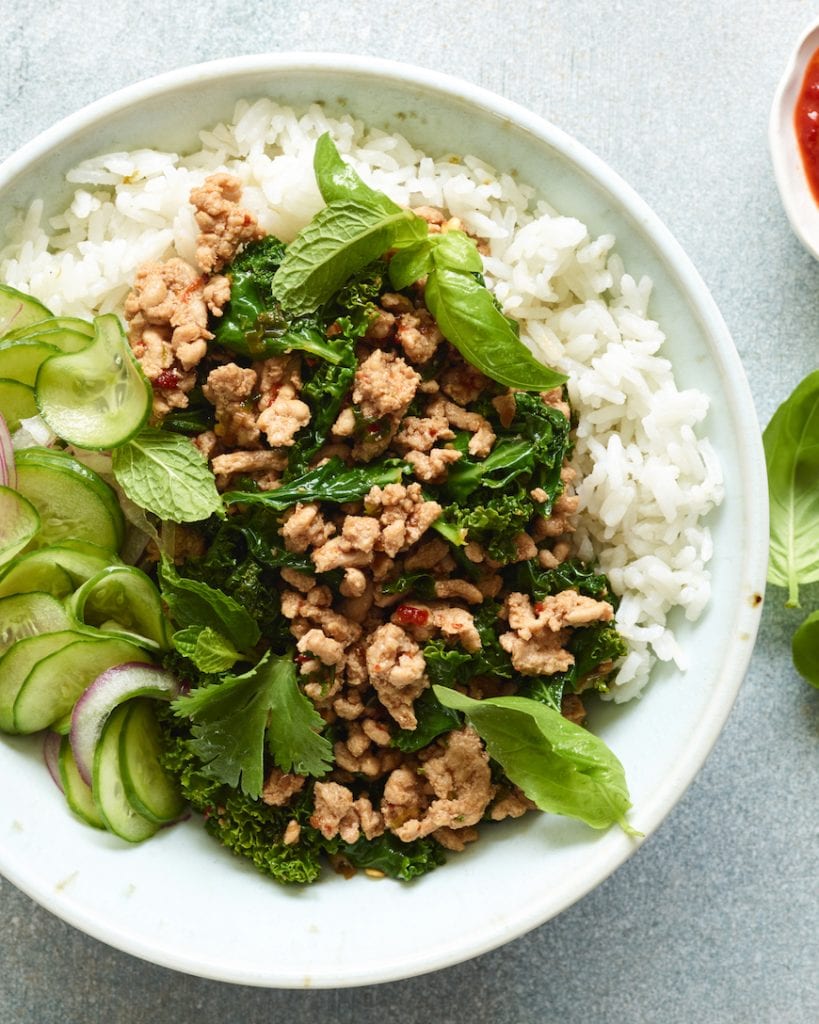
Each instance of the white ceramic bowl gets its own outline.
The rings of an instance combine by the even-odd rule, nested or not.
[[[804,169],[794,125],[794,111],[802,88],[805,72],[812,56],[819,47],[819,19],[816,19],[801,35],[790,57],[774,96],[769,117],[768,138],[775,178],[786,214],[793,230],[804,246],[815,258],[819,259],[819,206],[810,188]]]
[[[697,625],[678,623],[678,636],[692,662],[687,675],[659,665],[643,698],[631,705],[602,707],[592,724],[624,762],[634,802],[632,823],[648,837],[668,813],[700,768],[726,719],[748,663],[758,625],[767,551],[766,483],[758,427],[742,366],[720,314],[686,255],[640,198],[597,158],[552,125],[500,97],[442,75],[368,58],[293,54],[232,59],[176,71],[124,90],[81,111],[40,136],[0,167],[2,214],[41,195],[54,210],[66,199],[62,173],[80,160],[107,150],[149,146],[194,148],[198,128],[230,116],[236,99],[266,95],[299,107],[317,99],[383,127],[397,127],[425,150],[472,152],[540,189],[559,210],[582,218],[594,233],[613,231],[632,275],[651,274],[657,287],[653,310],[670,336],[667,347],[681,386],[699,386],[713,398],[706,429],[724,463],[727,497],[711,521],[715,545],[712,604]],[[568,819],[536,815],[502,825],[448,865],[412,884],[332,877],[303,891],[281,889],[208,838],[193,820],[135,848],[79,824],[69,814],[42,764],[36,740],[1,738],[0,771],[5,787],[0,816],[0,871],[53,913],[114,946],[166,966],[213,978],[264,986],[347,986],[408,977],[458,962],[513,939],[558,913],[607,878],[639,845],[615,828],[602,835]]]

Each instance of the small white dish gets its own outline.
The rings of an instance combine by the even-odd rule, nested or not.
[[[785,211],[794,232],[805,247],[815,258],[819,259],[819,205],[811,190],[804,168],[794,124],[794,114],[807,67],[813,54],[819,49],[819,19],[816,19],[803,33],[792,54],[777,88],[771,108],[768,136],[775,177]]]

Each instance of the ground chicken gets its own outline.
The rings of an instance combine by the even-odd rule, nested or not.
[[[147,378],[155,386],[153,417],[156,422],[173,408],[185,408],[188,403],[187,394],[195,384],[194,369],[207,352],[207,343],[213,336],[207,329],[209,312],[218,317],[229,297],[225,278],[214,278],[210,281],[198,274],[194,268],[179,258],[173,258],[164,263],[148,262],[138,268],[132,290],[126,298],[124,312],[128,327],[129,343]]]
[[[411,841],[433,833],[439,828],[460,829],[475,825],[481,819],[495,792],[492,782],[488,756],[477,733],[467,725],[463,729],[449,733],[443,742],[441,752],[423,762],[423,775],[435,798],[420,816],[409,818],[397,825],[392,824],[389,808],[382,805],[382,811],[391,831],[403,841]],[[384,793],[386,802],[388,795],[389,780]]]
[[[308,405],[296,397],[292,387],[288,385],[283,387],[275,399],[259,416],[257,422],[258,428],[265,433],[269,444],[273,447],[288,447],[294,444],[295,436],[301,428],[309,423],[312,414]]]
[[[415,477],[420,481],[426,483],[441,483],[446,479],[448,467],[461,458],[461,452],[453,449],[446,449],[434,448],[427,454],[416,451],[411,451],[406,454],[405,460],[412,465]]]
[[[423,306],[410,312],[402,313],[396,321],[395,339],[401,346],[406,356],[411,362],[422,364],[430,360],[443,340],[443,336],[437,324],[431,315]]]
[[[378,694],[379,700],[399,726],[406,729],[413,729],[418,725],[412,703],[429,685],[423,656],[418,645],[406,631],[391,622],[379,627],[367,640],[366,661],[370,681]]]
[[[331,839],[338,835],[345,842],[352,843],[356,841],[362,832],[368,840],[384,833],[383,816],[375,810],[367,797],[354,798],[351,790],[334,782],[316,782],[314,789],[314,810],[309,823],[319,830],[326,839]]]
[[[222,171],[206,178],[203,184],[191,192],[190,201],[195,210],[195,217],[200,233],[197,239],[196,259],[199,266],[207,273],[215,273],[232,260],[241,246],[264,236],[264,232],[259,226],[254,215],[239,205],[241,197],[241,181],[236,177]]]
[[[261,795],[262,800],[265,804],[278,807],[286,805],[293,795],[301,791],[306,781],[306,777],[294,774],[284,773],[277,768],[273,768],[265,781]]]
[[[435,501],[425,501],[420,486],[416,483],[405,486],[401,484],[389,484],[383,488],[376,486],[370,490],[364,500],[365,509],[372,514],[378,515],[381,531],[380,548],[391,558],[416,543],[442,512],[441,506]]]
[[[413,600],[399,606],[391,617],[391,621],[404,627],[415,640],[422,642],[429,640],[438,632],[448,640],[457,641],[467,652],[474,652],[481,649],[482,644],[471,613],[459,607],[442,604],[426,604]]]
[[[215,407],[216,421],[215,433],[225,447],[248,448],[257,446],[259,435],[252,399],[257,390],[257,373],[252,369],[245,369],[232,362],[212,369],[203,388],[203,392],[208,401]]]
[[[445,418],[450,425],[471,432],[472,436],[468,444],[468,450],[470,454],[483,458],[489,454],[496,439],[496,436],[488,420],[478,413],[468,411],[457,404],[438,396],[430,404],[427,409],[428,416],[439,418]]]
[[[346,516],[342,526],[341,535],[331,539],[310,554],[318,573],[341,567],[358,567],[370,565],[373,561],[375,545],[380,535],[379,521],[372,517]]]
[[[408,416],[402,420],[400,431],[395,435],[394,443],[400,451],[409,450],[420,452],[428,452],[437,444],[455,437],[454,432],[450,429],[448,420],[442,416],[422,417]]]
[[[279,531],[285,542],[285,546],[288,551],[302,553],[310,547],[323,545],[335,532],[335,526],[331,523],[325,521],[319,509],[318,504],[313,503],[305,504],[297,503],[293,509],[287,514]]]
[[[377,349],[361,363],[356,371],[352,395],[352,402],[358,406],[365,420],[376,420],[388,415],[405,411],[411,402],[421,378],[401,357]]]
[[[517,788],[510,790],[504,789],[498,792],[489,809],[489,815],[492,821],[499,821],[509,817],[514,818],[520,817],[528,811],[536,810],[536,804],[527,797]]]
[[[312,628],[302,635],[297,642],[297,648],[302,655],[308,653],[319,659],[324,666],[337,666],[344,661],[344,648],[342,644],[328,636],[320,628]]]

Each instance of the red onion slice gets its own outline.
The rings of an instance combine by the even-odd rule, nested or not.
[[[116,707],[130,698],[142,696],[170,700],[179,695],[180,688],[176,678],[168,671],[144,663],[134,662],[116,666],[103,671],[86,690],[74,706],[71,719],[70,742],[80,775],[90,786],[92,782],[92,770],[95,750],[107,718]]]
[[[59,766],[59,754],[62,738],[57,732],[47,731],[44,736],[43,743],[43,756],[50,775],[61,792],[64,792]]]
[[[16,488],[16,473],[11,436],[6,421],[0,412],[0,485],[6,486]]]

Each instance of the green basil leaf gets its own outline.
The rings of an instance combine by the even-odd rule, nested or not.
[[[819,580],[819,425],[819,369],[804,379],[776,411],[763,434],[770,500],[770,558],[768,572],[768,582],[788,589],[788,606],[799,606],[799,585]]]
[[[567,378],[537,361],[517,336],[509,322],[496,305],[491,293],[471,274],[453,270],[437,264],[428,277],[425,292],[425,302],[447,340],[456,347],[464,358],[487,376],[499,383],[525,391],[546,391],[564,383]]]
[[[392,248],[405,246],[426,237],[427,223],[410,211],[396,208],[396,212],[387,213],[377,206],[356,200],[335,202],[321,210],[289,246],[282,262],[273,279],[274,294],[283,307],[293,315],[305,314],[315,310],[329,300],[343,285],[347,279]]]
[[[453,230],[432,236],[434,252],[434,262],[436,266],[467,273],[483,273],[483,261],[474,241],[462,231]]]
[[[204,458],[188,439],[177,434],[146,427],[132,440],[112,452],[113,474],[129,499],[163,519],[181,523],[200,521],[223,511],[222,501],[216,489],[214,478]]]
[[[601,739],[566,719],[557,711],[541,703],[521,697],[504,697],[477,701],[447,687],[433,686],[434,694],[444,706],[463,712],[484,741],[489,756],[500,764],[504,772],[541,810],[580,819],[594,828],[605,828],[617,822],[626,832],[633,832],[624,818],[631,805],[622,765]]]
[[[325,132],[317,141],[314,153],[314,170],[319,189],[326,204],[338,203],[350,200],[368,205],[388,215],[398,212],[402,209],[384,194],[374,190],[365,184],[352,166],[343,161],[329,133]]]
[[[431,236],[420,241],[415,245],[402,249],[395,253],[389,265],[389,277],[393,288],[400,290],[408,287],[423,277],[427,276],[434,267],[433,250],[434,246],[433,237]]]
[[[799,673],[814,687],[819,688],[819,611],[811,614],[800,626],[796,631],[792,639],[792,652],[794,665]]]

